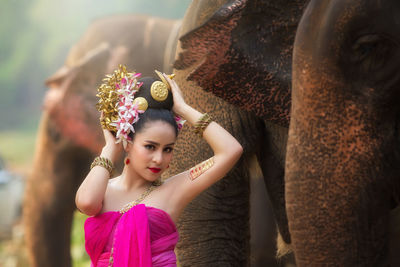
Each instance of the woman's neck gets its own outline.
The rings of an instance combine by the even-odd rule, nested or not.
[[[134,191],[139,190],[143,188],[147,188],[151,183],[143,178],[139,175],[132,169],[125,166],[122,173],[120,177],[120,181],[119,181],[122,187],[127,191]]]

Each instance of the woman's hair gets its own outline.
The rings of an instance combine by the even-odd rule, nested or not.
[[[147,100],[148,106],[147,110],[143,113],[139,115],[139,120],[133,124],[136,133],[137,133],[144,129],[147,122],[161,121],[165,122],[172,126],[175,131],[176,137],[178,134],[178,126],[175,120],[174,114],[171,110],[173,105],[173,100],[171,91],[168,93],[168,97],[163,101],[160,102],[153,99],[150,92],[150,89],[153,82],[157,81],[159,80],[151,77],[144,77],[137,82],[143,82],[143,83],[139,90],[135,95],[135,97],[143,97]],[[130,131],[129,135],[133,141],[134,137],[134,133]]]
[[[139,119],[133,126],[135,130],[135,133],[138,133],[142,131],[145,127],[147,123],[157,121],[161,121],[166,123],[172,126],[175,131],[175,134],[177,137],[178,133],[178,127],[173,114],[172,112],[166,109],[152,109],[148,108],[143,114],[140,114]],[[134,139],[134,133],[130,132],[129,136],[133,139]]]

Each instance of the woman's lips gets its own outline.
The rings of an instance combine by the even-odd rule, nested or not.
[[[154,173],[157,173],[161,171],[161,169],[159,168],[150,168],[148,169]]]

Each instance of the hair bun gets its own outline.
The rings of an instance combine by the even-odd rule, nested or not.
[[[108,75],[103,79],[103,83],[98,88],[98,93],[95,95],[100,98],[95,107],[102,113],[100,120],[102,128],[107,129],[114,133],[118,142],[122,142],[126,146],[127,142],[132,141],[129,136],[134,129],[133,126],[140,118],[139,114],[145,113],[147,109],[159,110],[163,109],[171,111],[173,104],[173,100],[172,93],[168,89],[169,85],[164,79],[161,73],[157,72],[161,80],[156,79],[152,77],[145,77],[140,79],[141,73],[128,72],[125,65],[120,65],[113,73]]]
[[[144,77],[140,79],[139,78],[138,82],[143,83],[140,88],[138,92],[135,93],[135,98],[142,97],[146,99],[148,103],[148,108],[159,109],[166,109],[171,110],[173,105],[173,99],[171,91],[167,89],[167,88],[161,80],[150,77]]]

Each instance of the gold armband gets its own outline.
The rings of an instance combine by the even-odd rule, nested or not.
[[[91,169],[96,166],[100,166],[106,168],[109,173],[111,178],[114,167],[112,161],[107,158],[98,156],[98,157],[95,158],[90,167],[90,169]]]
[[[198,177],[213,166],[214,164],[214,157],[209,158],[209,159],[202,162],[195,166],[190,169],[189,174],[190,178],[192,181]]]
[[[194,127],[194,132],[200,136],[201,138],[202,136],[204,131],[207,127],[212,121],[212,120],[208,113],[204,113],[198,120],[195,124]]]

